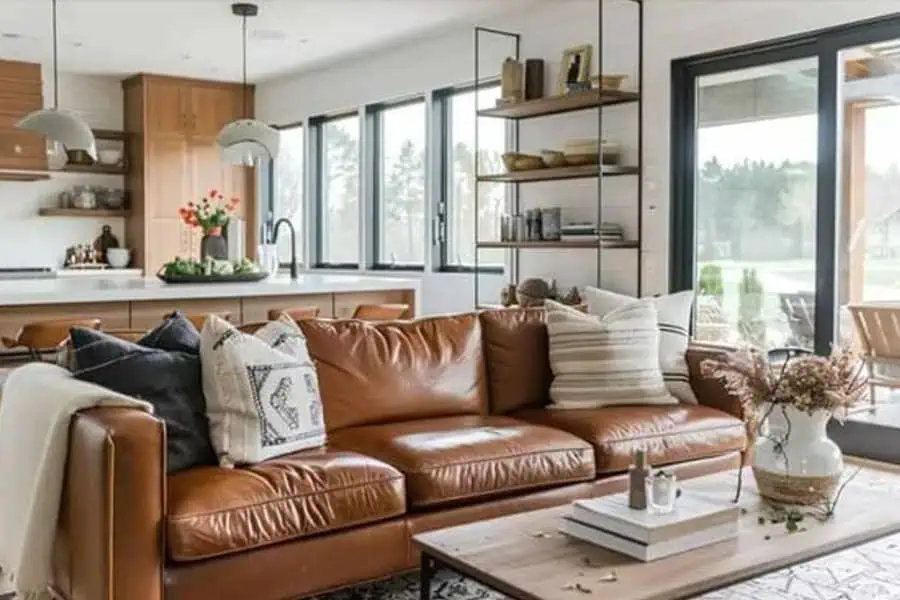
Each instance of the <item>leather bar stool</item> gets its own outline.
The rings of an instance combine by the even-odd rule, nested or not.
[[[269,309],[267,316],[269,321],[278,320],[282,315],[286,315],[295,321],[307,319],[313,319],[318,317],[320,313],[320,308],[313,306],[301,306],[301,307],[278,309]]]
[[[356,308],[351,318],[369,321],[384,321],[400,319],[407,316],[410,308],[408,304],[360,304]]]
[[[22,326],[15,338],[4,337],[0,338],[4,347],[8,349],[24,348],[29,351],[34,359],[39,360],[41,351],[53,351],[68,340],[69,330],[73,327],[80,327],[92,329],[101,329],[101,319],[58,319],[30,322]]]
[[[204,324],[209,315],[213,314],[227,321],[231,322],[231,312],[225,311],[226,312],[208,313],[189,313],[184,315],[198,330],[202,330]],[[173,313],[167,313],[163,316],[163,320],[168,317]]]

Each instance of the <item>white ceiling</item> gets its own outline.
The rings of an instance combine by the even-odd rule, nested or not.
[[[230,13],[231,0],[59,0],[60,71],[88,74],[125,76],[141,71],[212,79],[239,80],[241,76],[241,20]],[[248,78],[253,83],[418,37],[454,25],[473,24],[486,17],[520,8],[533,2],[553,0],[258,0],[260,15],[248,21]],[[0,58],[51,63],[51,0],[0,0]],[[433,64],[421,68],[440,68]]]

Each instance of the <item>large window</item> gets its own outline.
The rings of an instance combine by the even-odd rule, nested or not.
[[[358,116],[354,115],[324,120],[320,126],[320,176],[318,190],[320,201],[318,208],[320,217],[319,224],[318,263],[322,266],[358,266],[360,259],[360,219],[359,122]]]
[[[304,232],[303,221],[304,179],[304,132],[302,126],[294,126],[281,129],[281,136],[279,156],[274,162],[271,215],[271,219],[289,218],[293,224],[296,232],[297,253],[298,261],[303,259],[303,236]],[[282,264],[289,262],[291,257],[290,238],[285,231],[279,235],[278,250],[279,259]]]
[[[697,106],[695,197],[696,225],[697,313],[695,335],[705,341],[766,347],[795,346],[813,348],[814,335],[813,309],[816,285],[815,237],[817,144],[817,62],[816,58],[771,63],[766,71],[754,68],[731,70],[699,77],[696,81]],[[753,97],[753,102],[735,100]]]
[[[473,89],[447,94],[443,100],[445,158],[443,167],[446,202],[439,207],[439,216],[442,220],[442,267],[446,269],[465,269],[475,267],[476,218],[479,237],[483,240],[499,239],[499,225],[501,216],[506,210],[506,189],[503,184],[479,183],[478,215],[475,204],[476,176],[503,172],[502,154],[507,150],[506,124],[502,119],[478,118],[478,154],[476,158],[476,93]],[[493,107],[500,96],[500,86],[482,87],[477,98],[478,108]],[[504,261],[503,250],[484,250],[479,256],[479,266],[501,266]]]
[[[407,103],[381,108],[374,113],[376,152],[375,156],[377,177],[376,186],[376,267],[387,268],[420,268],[425,263],[426,215],[425,162],[426,120],[424,99]]]

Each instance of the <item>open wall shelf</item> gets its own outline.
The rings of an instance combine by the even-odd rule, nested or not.
[[[586,124],[583,130],[603,136],[606,132],[604,112],[608,107],[626,105],[633,107],[617,110],[636,110],[636,157],[643,157],[643,106],[644,8],[642,0],[618,0],[623,4],[633,6],[637,13],[637,28],[634,37],[637,48],[635,90],[604,90],[596,89],[552,96],[473,111],[476,117],[506,119],[509,123],[507,130],[515,133],[510,138],[515,144],[506,150],[519,152],[520,128],[529,124],[529,120],[580,111],[593,111],[594,121]],[[480,297],[480,251],[488,249],[507,250],[506,271],[507,282],[517,284],[522,276],[521,253],[544,250],[583,250],[596,252],[596,279],[582,282],[602,287],[602,253],[612,250],[622,250],[636,253],[636,292],[639,297],[643,291],[641,278],[643,218],[643,187],[639,179],[635,187],[636,235],[629,232],[630,239],[605,241],[595,238],[558,241],[483,241],[475,243],[474,286],[474,306],[479,307],[491,306],[491,299]],[[481,215],[479,186],[483,184],[507,184],[507,212],[520,216],[535,205],[533,196],[520,194],[520,184],[542,182],[555,182],[592,178],[596,180],[596,211],[593,220],[598,232],[603,224],[604,196],[603,178],[609,177],[634,176],[641,178],[641,165],[602,165],[602,148],[598,153],[595,164],[478,175],[475,179],[475,239],[479,239],[477,215]],[[522,35],[491,28],[476,27],[474,45],[474,75],[476,98],[481,86],[496,85],[495,71],[482,78],[483,47],[494,48],[493,43],[503,39],[515,47],[514,60],[521,61]],[[594,64],[604,65],[604,40],[600,33],[604,31],[605,5],[614,0],[596,0],[598,41],[594,49]],[[554,268],[544,262],[559,256],[559,265],[566,264],[566,252],[559,252],[543,257],[542,268]],[[475,118],[476,157],[481,153],[479,130],[481,119]],[[556,195],[564,199],[567,193],[561,189]],[[489,36],[488,44],[481,41],[481,36]],[[553,139],[544,147],[552,147]]]
[[[491,109],[478,110],[478,116],[512,119],[525,119],[560,114],[594,108],[636,102],[640,99],[636,92],[613,90],[597,90],[589,91],[526,101]]]

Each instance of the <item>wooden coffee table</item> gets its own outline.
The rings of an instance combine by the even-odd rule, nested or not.
[[[563,535],[556,531],[560,518],[571,510],[568,505],[428,532],[413,537],[422,554],[421,572],[422,600],[429,600],[431,578],[435,571],[446,567],[516,600],[569,600],[575,598],[614,598],[618,600],[672,600],[697,595],[900,531],[900,468],[875,462],[848,459],[847,476],[860,469],[842,493],[835,515],[825,523],[806,516],[797,532],[789,533],[784,523],[759,522],[762,515],[772,513],[758,497],[751,472],[746,472],[740,506],[744,509],[738,538],[646,564]],[[732,471],[685,481],[681,486],[685,494],[697,494],[726,503],[732,501],[738,473]]]

